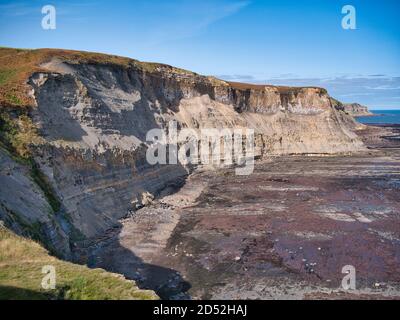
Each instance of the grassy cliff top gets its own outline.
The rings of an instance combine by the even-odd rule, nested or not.
[[[277,89],[279,93],[284,94],[297,93],[305,89],[314,89],[320,92],[321,93],[327,93],[326,89],[318,87],[300,87],[278,86],[272,85],[258,84],[254,84],[235,82],[228,82],[230,86],[236,89],[243,90],[264,90],[264,88],[272,88]]]
[[[32,50],[24,49],[0,48],[0,106],[27,106],[33,104],[32,98],[28,95],[29,88],[26,84],[30,76],[35,72],[48,72],[41,67],[42,64],[50,61],[54,58],[58,58],[62,61],[72,64],[88,63],[99,64],[112,64],[124,66],[134,66],[148,72],[164,71],[177,74],[190,75],[195,75],[195,73],[163,64],[147,62],[142,62],[133,59],[112,55],[80,51],[57,49],[40,49]]]
[[[49,255],[47,251],[36,242],[17,236],[6,228],[0,225],[0,300],[8,299],[13,300],[25,299],[30,300],[56,299],[79,300],[153,300],[159,298],[152,291],[140,290],[133,281],[127,280],[121,276],[107,272],[101,269],[90,269],[86,267],[62,261]],[[56,290],[42,290],[41,283],[43,278],[42,267],[49,265],[54,266],[56,271]]]

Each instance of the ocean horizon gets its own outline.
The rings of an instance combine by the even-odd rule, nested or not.
[[[369,116],[356,117],[357,121],[364,124],[400,124],[400,110],[371,110],[371,112],[375,115]]]

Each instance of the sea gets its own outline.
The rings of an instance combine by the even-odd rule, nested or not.
[[[399,124],[400,126],[400,110],[372,110],[370,111],[374,114],[373,116],[369,116],[357,117],[357,119],[360,123],[367,124]]]

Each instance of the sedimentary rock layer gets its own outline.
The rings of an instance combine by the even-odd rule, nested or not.
[[[368,116],[372,115],[367,106],[364,106],[357,103],[351,103],[349,104],[344,104],[344,110],[353,116]]]

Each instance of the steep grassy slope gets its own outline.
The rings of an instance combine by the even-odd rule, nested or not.
[[[49,255],[47,251],[38,244],[30,240],[17,236],[7,229],[0,225],[0,299],[45,299],[114,300],[118,299],[129,300],[149,300],[157,299],[156,295],[150,291],[141,290],[137,288],[134,282],[126,280],[121,276],[104,271],[100,269],[92,269],[59,260]],[[41,281],[44,276],[41,272],[42,266],[51,265],[55,267],[57,284],[56,289],[47,291],[41,288]]]

